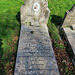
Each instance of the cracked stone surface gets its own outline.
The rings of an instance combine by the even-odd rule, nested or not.
[[[16,62],[14,75],[59,75],[59,71],[58,68],[54,54],[51,41],[49,35],[48,30],[46,25],[42,26],[41,24],[39,27],[31,26],[28,24],[24,24],[26,25],[22,25],[21,28],[19,43],[18,47],[17,56]]]

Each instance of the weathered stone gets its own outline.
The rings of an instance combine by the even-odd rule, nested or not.
[[[18,75],[16,74],[21,75],[53,75],[51,74],[59,75],[58,67],[57,66],[56,61],[53,50],[51,42],[49,35],[47,26],[45,25],[47,27],[41,27],[43,26],[39,27],[36,27],[36,31],[35,28],[32,26],[26,25],[22,25],[21,28],[19,43],[17,57],[15,69],[15,71],[14,75]],[[33,34],[29,33],[33,30],[34,32]],[[28,29],[24,30],[22,30],[26,27]],[[38,35],[35,34],[37,33]],[[31,31],[30,30],[31,28]],[[45,31],[42,31],[43,30]],[[26,36],[23,36],[24,35]],[[24,37],[21,37],[22,36]]]
[[[75,23],[75,5],[68,11],[67,12],[63,23],[63,27],[70,26],[74,25]]]
[[[59,72],[58,68],[54,54],[53,50],[52,45],[48,31],[47,24],[48,19],[49,15],[49,12],[47,0],[25,0],[25,2],[23,6],[21,8],[21,28],[19,41],[17,55],[16,63],[15,68],[14,75],[59,75]],[[32,9],[34,5],[37,9],[37,5],[35,6],[34,3],[39,3],[40,7],[38,11],[35,8],[35,10]]]
[[[68,50],[70,55],[72,56],[70,56],[72,60],[74,65],[75,65],[75,41],[74,43],[75,39],[75,30],[70,30],[72,29],[65,27],[67,28],[63,28],[63,29],[65,33],[66,40],[70,49]]]
[[[72,26],[73,30],[75,30],[75,24],[73,25]]]
[[[71,56],[70,56],[72,60],[74,65],[75,65],[75,41],[74,43],[75,39],[75,5],[74,5],[71,10],[68,11],[66,15],[65,19],[62,26],[65,34],[66,40],[68,44],[69,48],[70,46],[69,53]]]
[[[47,23],[49,16],[50,10],[49,12],[47,0],[25,0],[25,2],[23,6],[21,8],[21,24],[25,24],[25,22],[31,22],[31,25],[37,25],[35,26],[42,24],[47,24]],[[34,3],[39,3],[40,7],[38,11],[34,11],[33,8]]]

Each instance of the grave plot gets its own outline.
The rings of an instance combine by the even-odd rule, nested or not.
[[[70,9],[72,10],[67,11],[64,21],[62,27],[65,34],[65,37],[68,44],[69,50],[68,48],[68,52],[69,52],[71,56],[70,56],[74,65],[75,65],[75,5]]]
[[[53,50],[52,45],[48,31],[47,24],[47,23],[49,16],[50,12],[48,8],[48,5],[47,0],[25,0],[25,2],[23,6],[21,8],[21,28],[19,40],[17,55],[15,67],[14,75],[60,75],[59,72],[58,68],[54,54]]]

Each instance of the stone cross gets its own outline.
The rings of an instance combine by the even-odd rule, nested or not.
[[[32,24],[30,25],[36,25],[34,26],[40,25],[47,24],[48,18],[49,18],[50,10],[48,8],[48,4],[47,0],[25,0],[25,2],[23,6],[21,8],[21,24],[26,24],[24,23],[29,22]]]

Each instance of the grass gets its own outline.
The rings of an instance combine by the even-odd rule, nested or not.
[[[66,50],[65,46],[64,46],[63,42],[60,37],[59,32],[60,28],[62,25],[62,24],[65,14],[66,11],[70,10],[75,3],[75,0],[48,0],[48,6],[51,12],[50,15],[48,22],[48,26],[50,35],[52,39],[54,49],[56,58],[57,60],[60,71],[60,74],[63,75],[75,75],[73,68],[72,69],[73,65],[69,63],[71,63],[71,61],[69,59],[69,58],[65,50]],[[62,61],[66,60],[64,61],[67,61],[63,64],[62,65]],[[64,58],[68,58],[68,60],[66,59]],[[67,65],[68,64],[70,65]]]
[[[20,7],[24,4],[24,0],[0,0],[0,75],[9,75],[13,73],[14,65],[15,58],[13,57],[16,55],[17,45],[18,38],[20,29],[20,16],[19,18],[20,14]],[[51,12],[50,15],[48,23],[49,31],[50,35],[52,39],[55,44],[55,47],[61,48],[65,48],[61,45],[63,44],[58,44],[58,41],[62,40],[60,38],[58,29],[61,24],[65,14],[65,12],[69,10],[73,5],[74,3],[75,5],[75,0],[48,0],[48,5],[50,6],[48,6]]]
[[[59,29],[61,26],[65,15],[65,11],[66,12],[71,9],[74,4],[75,4],[75,0],[70,0],[72,1],[68,0],[48,0],[48,6],[51,12],[50,11],[50,15],[48,23],[49,32],[52,39],[54,43],[54,44],[59,41],[61,41],[61,39],[59,33]]]
[[[58,33],[57,31],[59,30],[56,30],[55,25],[57,27],[57,26],[60,26],[63,20],[66,11],[70,10],[72,6],[75,4],[75,1],[73,0],[70,1],[70,0],[48,0],[48,6],[50,10],[51,11],[49,20],[48,25],[52,25],[52,26],[50,26],[51,28],[50,29],[52,28],[52,29],[55,29],[56,31]],[[50,33],[52,32],[52,31]],[[56,39],[56,40],[58,40]],[[52,28],[53,27],[53,28]]]
[[[19,32],[20,30],[20,25],[19,21],[20,17],[19,19],[20,13],[19,15],[20,7],[24,4],[24,0],[0,0],[0,75],[6,75],[7,74],[8,75],[13,73],[14,63],[15,58],[14,57],[16,53],[17,44]]]

